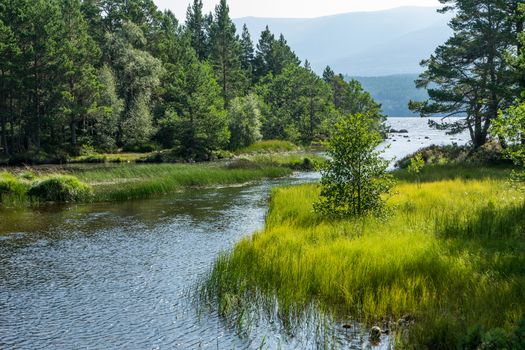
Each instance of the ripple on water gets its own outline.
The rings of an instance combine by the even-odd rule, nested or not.
[[[264,342],[268,348],[299,349],[315,347],[313,337],[307,329],[291,339],[284,336],[276,323],[261,322],[248,337],[241,337],[232,329],[227,327],[215,313],[197,315],[192,305],[189,291],[210,267],[219,252],[228,249],[243,236],[263,227],[269,193],[272,186],[308,182],[318,179],[319,173],[299,174],[294,178],[268,181],[248,186],[209,190],[195,190],[152,200],[115,204],[107,203],[21,212],[7,220],[1,218],[0,255],[0,349],[104,349],[111,348],[134,349],[174,348],[185,349],[257,349]],[[357,327],[352,331],[340,329],[332,336],[342,348],[361,349],[367,335]],[[407,150],[405,143],[396,153],[400,155]],[[384,341],[382,349],[388,349]]]

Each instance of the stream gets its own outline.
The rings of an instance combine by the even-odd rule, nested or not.
[[[319,173],[301,173],[285,179],[269,180],[243,186],[186,191],[153,199],[118,203],[103,203],[80,205],[47,206],[35,209],[0,210],[0,349],[306,349],[319,347],[306,330],[292,339],[281,333],[274,325],[262,323],[247,335],[240,335],[214,313],[198,313],[191,301],[195,285],[210,268],[219,253],[232,248],[239,239],[263,227],[271,189],[275,187],[317,181]],[[387,156],[399,158],[426,145],[456,142],[442,132],[430,131],[423,119],[390,119],[392,127],[409,129],[409,134],[392,136]],[[367,341],[366,332],[357,326],[350,332],[339,326],[332,336],[337,347],[352,349],[373,348]],[[466,142],[466,135],[455,137],[458,143]],[[389,349],[388,341],[384,341],[377,349]]]

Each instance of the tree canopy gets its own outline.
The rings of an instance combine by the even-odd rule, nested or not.
[[[188,7],[185,26],[169,11],[160,11],[152,0],[10,0],[0,4],[0,151],[3,157],[22,158],[28,161],[61,160],[78,153],[87,146],[101,152],[124,150],[133,151],[172,148],[181,158],[210,159],[214,152],[222,148],[242,147],[263,137],[285,139],[305,144],[326,138],[330,133],[337,113],[363,112],[379,116],[380,108],[356,82],[326,81],[312,71],[307,63],[303,65],[282,35],[276,35],[266,27],[255,44],[246,26],[239,32],[230,17],[227,0],[221,0],[212,14],[203,13],[202,0],[194,0]],[[344,87],[340,97],[338,83]]]

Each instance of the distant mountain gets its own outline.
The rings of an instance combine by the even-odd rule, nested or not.
[[[447,25],[451,16],[437,13],[435,8],[423,7],[403,7],[390,10],[371,12],[358,12],[311,19],[287,19],[247,17],[234,20],[239,30],[246,23],[255,42],[267,24],[276,35],[283,33],[291,46],[302,60],[308,59],[317,72],[321,72],[329,64],[335,71],[353,76],[373,76],[420,73],[419,61],[430,56],[436,46],[443,43],[451,34],[451,30]]]
[[[383,105],[383,111],[387,116],[394,117],[401,117],[416,116],[418,115],[408,110],[408,104],[410,100],[423,101],[429,97],[425,89],[416,89],[414,82],[418,76],[417,74],[405,74],[403,75],[398,75],[375,77],[347,77],[347,79],[356,79],[362,84],[365,90],[369,91],[375,100]]]

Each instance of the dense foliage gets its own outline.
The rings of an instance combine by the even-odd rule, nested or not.
[[[172,149],[181,158],[208,159],[219,149],[247,146],[262,136],[266,139],[275,138],[307,143],[328,135],[337,109],[333,102],[331,85],[316,75],[306,62],[303,66],[282,35],[277,38],[267,27],[255,46],[246,27],[239,34],[230,17],[227,2],[222,0],[213,14],[203,14],[202,0],[194,0],[187,12],[186,25],[181,25],[172,13],[159,11],[152,0],[9,0],[0,2],[0,154],[11,158],[13,163],[43,162],[53,160],[64,160],[73,155],[78,155],[84,146],[93,147],[97,152],[130,151],[149,151],[157,148]],[[352,88],[355,94],[350,97],[378,107],[354,81]],[[376,108],[373,118],[380,119],[380,109]]]

